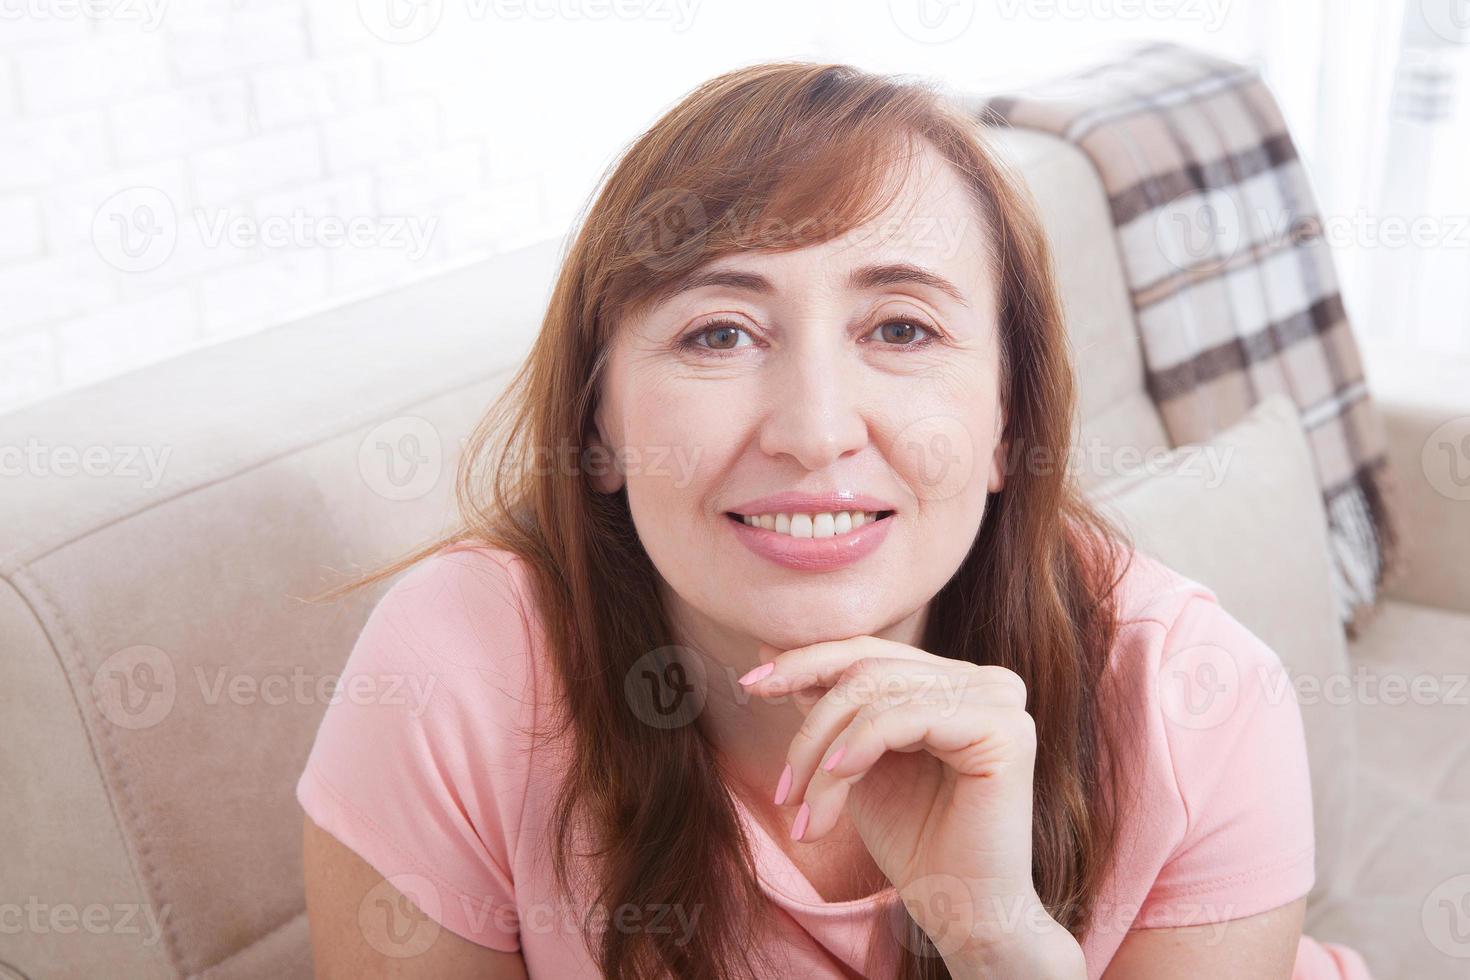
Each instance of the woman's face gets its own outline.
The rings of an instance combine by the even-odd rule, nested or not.
[[[625,481],[636,531],[684,616],[694,616],[721,631],[786,647],[883,631],[918,613],[956,571],[978,532],[988,492],[1001,489],[1003,460],[995,286],[988,268],[985,230],[963,183],[927,143],[909,180],[888,210],[863,227],[823,243],[785,252],[750,251],[725,255],[703,266],[677,292],[619,326],[602,385],[596,421],[600,442],[620,463],[604,490]]]

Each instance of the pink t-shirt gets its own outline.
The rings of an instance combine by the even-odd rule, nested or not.
[[[581,937],[582,908],[556,894],[548,860],[550,812],[562,759],[558,745],[528,750],[525,729],[546,716],[535,708],[548,689],[549,666],[523,560],[505,552],[461,546],[440,553],[410,570],[378,602],[352,650],[297,787],[298,800],[313,820],[364,858],[396,889],[412,897],[428,918],[413,920],[379,894],[364,897],[359,916],[367,940],[389,955],[412,955],[442,928],[497,951],[521,950],[532,978],[598,977]],[[1312,805],[1304,732],[1297,702],[1275,653],[1222,608],[1210,590],[1137,551],[1122,587],[1122,628],[1112,656],[1138,737],[1127,744],[1140,793],[1125,817],[1116,868],[1102,893],[1096,926],[1083,945],[1090,979],[1100,977],[1129,929],[1221,922],[1279,907],[1306,894],[1314,882]],[[862,975],[873,933],[893,923],[892,889],[855,901],[826,903],[735,796],[734,800],[755,844],[758,875],[767,896],[772,953],[787,964],[781,976],[823,978]],[[1302,937],[1293,980],[1369,976],[1362,959],[1351,949]],[[698,927],[686,916],[626,908],[622,925],[682,931]]]

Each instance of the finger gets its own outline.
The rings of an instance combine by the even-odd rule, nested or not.
[[[876,702],[859,710],[835,740],[805,789],[807,812],[801,841],[813,841],[836,826],[852,786],[861,780],[886,752],[921,748],[965,776],[996,776],[1014,766],[1017,772],[1029,772],[1035,749],[1034,720],[1024,710],[999,708],[972,699],[947,712],[940,705],[915,699],[896,704]]]
[[[806,716],[788,748],[785,764],[790,767],[790,779],[783,777],[778,785],[782,788],[773,801],[778,805],[797,805],[802,801],[807,783],[831,743],[861,708],[883,697],[893,701],[913,696],[927,687],[926,678],[913,676],[905,671],[914,667],[914,662],[894,659],[864,659],[849,667],[826,692],[806,709]]]
[[[858,661],[867,658],[892,658],[933,664],[938,668],[965,668],[974,665],[938,657],[908,645],[870,636],[861,636],[822,642],[781,652],[766,644],[761,645],[762,655],[770,658],[739,681],[750,692],[764,697],[777,696],[812,687],[831,688],[843,672]]]

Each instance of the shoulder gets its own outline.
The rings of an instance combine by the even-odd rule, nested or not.
[[[501,724],[526,722],[533,714],[545,644],[534,606],[527,562],[513,553],[484,546],[459,545],[447,546],[414,566],[391,585],[374,606],[349,657],[343,683],[359,675],[402,677],[430,693],[421,709],[423,724],[459,727],[495,719]]]
[[[530,652],[539,626],[529,595],[529,571],[523,559],[509,551],[462,544],[445,547],[411,568],[387,590],[372,611],[368,626],[388,631],[400,640],[402,651],[427,659],[470,669],[491,667]]]
[[[1182,672],[1214,677],[1230,685],[1236,694],[1256,690],[1264,683],[1279,681],[1283,666],[1278,654],[1222,605],[1213,589],[1177,571],[1145,553],[1134,550],[1119,586],[1118,605],[1119,634],[1110,659],[1114,672],[1134,673],[1157,689],[1164,677]]]

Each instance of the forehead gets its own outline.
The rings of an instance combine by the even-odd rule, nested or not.
[[[974,194],[954,169],[930,144],[920,143],[904,163],[891,169],[882,193],[887,205],[866,222],[824,241],[789,250],[754,250],[725,254],[700,267],[693,278],[727,267],[758,268],[770,277],[820,275],[827,279],[851,282],[848,272],[857,268],[903,264],[931,272],[959,288],[964,304],[981,309],[991,295],[989,236]]]

